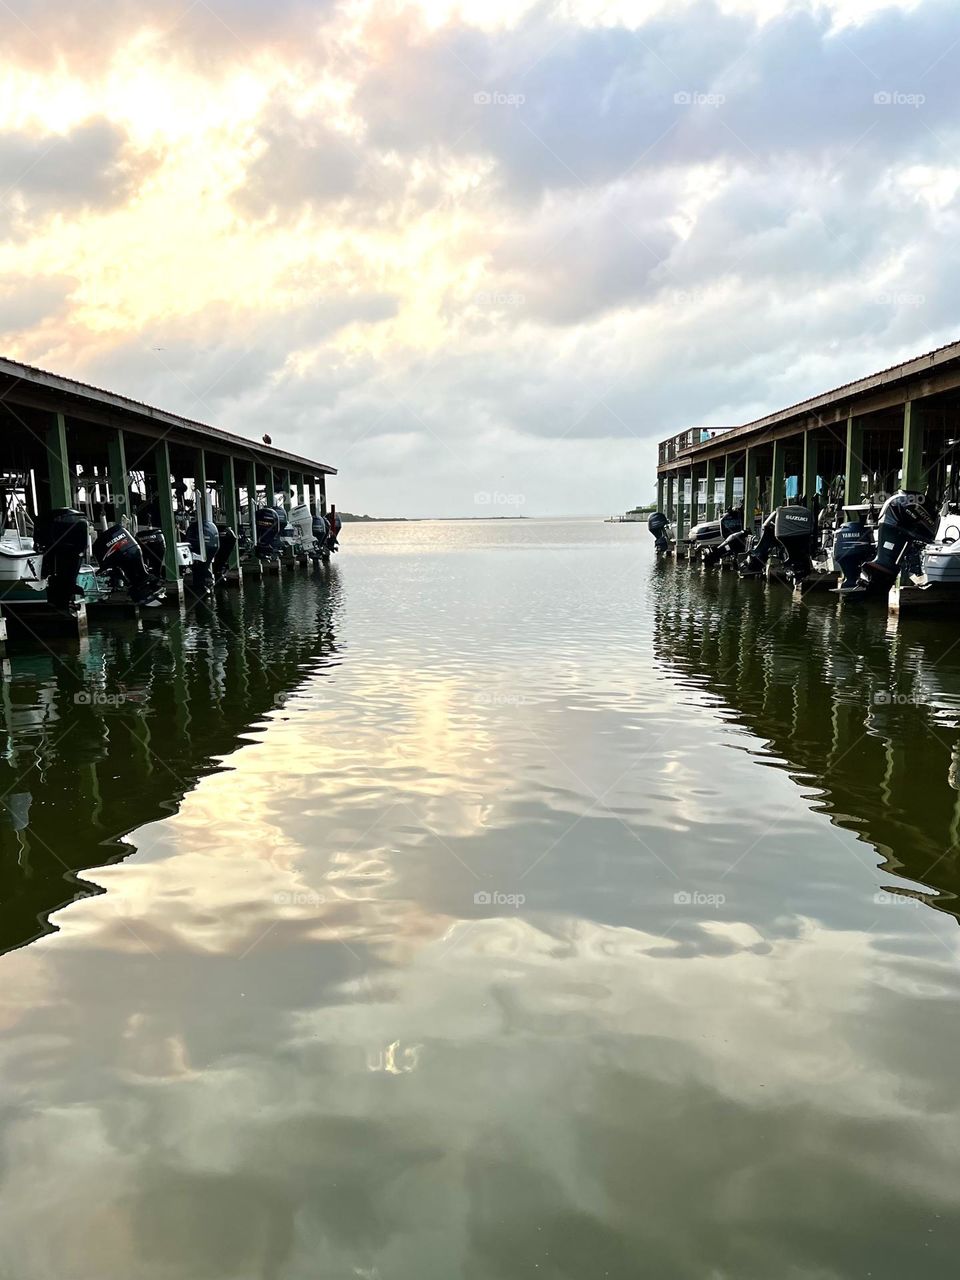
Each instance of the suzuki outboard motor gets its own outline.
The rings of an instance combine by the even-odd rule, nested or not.
[[[120,525],[115,525],[100,532],[94,542],[93,553],[99,567],[110,575],[114,588],[125,586],[132,600],[141,605],[156,605],[164,594],[164,584],[147,572],[140,546],[130,533]]]
[[[784,565],[787,575],[796,583],[802,582],[812,571],[812,548],[817,526],[814,512],[800,505],[785,505],[777,508],[774,514],[774,536],[784,552]]]
[[[280,556],[283,546],[281,535],[282,525],[280,515],[274,507],[259,507],[256,512],[256,524],[257,536],[256,553],[259,558],[273,560]]]
[[[670,535],[671,529],[669,520],[666,515],[660,512],[656,512],[650,515],[647,522],[649,531],[655,537],[655,549],[658,554],[665,554],[670,551],[671,541]]]
[[[857,586],[844,594],[886,595],[895,581],[905,559],[912,550],[935,540],[938,524],[935,503],[924,494],[900,491],[885,502],[880,512],[877,534],[877,556],[863,565]]]
[[[191,523],[187,539],[193,556],[192,573],[192,588],[198,594],[205,594],[213,586],[213,577],[211,567],[218,553],[220,545],[220,537],[216,525],[208,519],[203,519],[203,547],[200,541],[200,528],[195,518]]]
[[[226,575],[229,567],[231,555],[238,545],[239,540],[235,531],[227,526],[217,526],[219,538],[219,546],[212,564],[212,572],[215,583],[226,581]]]
[[[842,574],[839,590],[845,592],[857,587],[861,570],[866,563],[872,558],[876,549],[871,530],[863,521],[852,520],[842,524],[835,532],[832,547],[833,561]]]
[[[89,522],[75,509],[55,509],[39,515],[35,520],[33,533],[35,549],[43,553],[41,576],[47,580],[47,600],[50,605],[61,610],[76,610],[81,592],[78,587],[79,570],[87,552]]]
[[[142,551],[145,565],[150,573],[160,579],[165,577],[165,561],[166,543],[162,530],[155,527],[148,527],[137,531],[136,540]]]
[[[738,566],[741,577],[758,576],[764,572],[771,553],[776,549],[777,541],[774,529],[777,511],[773,511],[763,522],[759,536],[756,542],[742,559]]]

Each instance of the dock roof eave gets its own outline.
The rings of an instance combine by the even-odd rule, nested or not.
[[[960,340],[914,358],[723,432],[721,436],[686,449],[670,462],[658,463],[657,474],[665,475],[687,467],[692,463],[722,457],[731,451],[731,445],[739,449],[796,434],[808,426],[825,425],[845,419],[848,412],[862,413],[878,411],[912,398],[920,399],[943,391],[960,389]],[[819,422],[808,422],[815,417]]]
[[[0,395],[0,402],[13,405],[19,402],[36,407],[39,402],[61,401],[62,411],[81,420],[85,406],[93,421],[107,413],[119,416],[115,423],[136,430],[138,425],[161,436],[174,433],[178,442],[203,445],[262,463],[316,475],[337,475],[337,469],[329,465],[136,401],[130,398],[0,356],[0,382],[10,385]]]

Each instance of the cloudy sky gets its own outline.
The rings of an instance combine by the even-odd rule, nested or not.
[[[345,0],[5,0],[0,68],[0,352],[158,404],[340,466],[334,495],[344,508],[380,514],[603,513],[621,510],[652,494],[656,440],[693,424],[734,424],[959,336],[960,8],[956,1],[788,0],[573,0],[555,5],[509,0]]]

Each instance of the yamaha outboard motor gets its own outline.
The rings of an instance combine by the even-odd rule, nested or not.
[[[235,531],[231,527],[218,525],[219,546],[212,564],[212,574],[216,584],[226,581],[226,576],[232,554],[238,545],[239,540]]]
[[[832,549],[834,563],[843,576],[838,589],[844,593],[858,586],[861,569],[873,557],[876,547],[870,527],[860,520],[852,520],[840,525],[834,535]]]
[[[165,575],[165,564],[166,542],[162,530],[155,527],[148,527],[137,531],[136,540],[142,551],[145,565],[150,573],[158,578],[163,579]]]
[[[812,571],[812,549],[817,526],[814,512],[805,507],[797,505],[785,505],[777,508],[774,514],[774,535],[784,554],[784,567],[788,576],[795,584],[803,581]]]
[[[877,535],[877,553],[875,558],[863,565],[857,585],[849,590],[842,588],[844,595],[887,595],[911,550],[919,548],[935,540],[938,524],[935,502],[931,498],[921,493],[900,491],[885,501],[880,513]]]
[[[164,594],[164,584],[147,571],[140,546],[131,534],[120,525],[115,525],[98,533],[93,548],[93,554],[101,569],[109,574],[114,589],[125,586],[132,600],[141,605],[156,605]]]
[[[283,548],[283,544],[281,536],[282,524],[278,511],[272,507],[258,507],[256,513],[256,525],[257,535],[256,554],[261,559],[273,560],[279,557]]]
[[[49,604],[58,609],[76,611],[78,607],[78,597],[82,594],[78,586],[79,571],[87,550],[89,524],[81,513],[73,509],[55,509],[38,515],[33,528],[35,550],[43,553],[41,576],[47,580],[47,599]]]
[[[204,594],[209,591],[213,584],[211,568],[219,550],[220,538],[216,525],[206,517],[203,521],[203,544],[201,548],[200,531],[197,519],[192,520],[187,539],[193,556],[192,575],[192,586],[195,593]]]
[[[763,521],[760,534],[755,543],[741,560],[738,566],[740,577],[758,576],[763,573],[772,552],[776,549],[777,543],[775,531],[776,510]]]
[[[671,545],[670,531],[671,532],[669,518],[661,512],[656,512],[650,515],[647,522],[649,531],[655,537],[655,548],[658,555],[668,553]]]

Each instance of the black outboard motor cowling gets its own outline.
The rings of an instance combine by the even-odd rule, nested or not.
[[[230,562],[231,555],[238,545],[239,541],[237,533],[230,526],[217,526],[219,538],[219,546],[211,567],[214,580],[217,584],[226,580],[226,575]]]
[[[785,505],[777,508],[774,514],[774,535],[784,552],[786,573],[795,582],[800,582],[808,576],[812,569],[812,548],[816,530],[816,519],[814,513],[805,507],[796,505]]]
[[[777,541],[774,530],[776,515],[775,510],[763,522],[759,537],[748,553],[744,556],[739,565],[740,577],[757,576],[764,572],[771,554],[776,547]]]
[[[720,518],[720,530],[723,541],[727,539],[734,534],[744,531],[743,508],[739,507],[728,509]]]
[[[877,553],[874,560],[864,563],[856,590],[865,593],[886,595],[895,581],[905,559],[912,550],[935,540],[938,526],[938,520],[934,502],[924,494],[901,491],[886,500],[880,512],[877,534]]]
[[[75,611],[78,607],[78,597],[82,594],[78,586],[79,571],[87,552],[89,528],[86,518],[74,509],[65,508],[42,513],[35,519],[33,531],[35,549],[43,553],[41,576],[47,580],[47,599],[49,604],[58,609]]]
[[[257,536],[256,553],[259,558],[272,560],[278,558],[282,550],[283,545],[281,535],[282,525],[278,511],[272,507],[259,507],[256,512],[256,524]]]
[[[721,563],[730,562],[735,562],[737,558],[745,553],[748,541],[748,533],[742,527],[731,533],[717,546],[706,549],[702,556],[702,563],[707,567],[711,567]]]
[[[157,603],[164,593],[164,585],[147,572],[140,546],[131,534],[119,524],[99,532],[94,544],[92,553],[101,569],[110,574],[114,587],[125,586],[132,600],[137,604],[150,605]]]
[[[138,530],[136,540],[142,551],[145,565],[152,574],[161,579],[165,576],[165,565],[166,541],[161,528],[149,527]]]
[[[203,545],[201,549],[199,522],[195,518],[191,523],[188,533],[188,542],[193,556],[192,575],[193,590],[199,594],[205,594],[213,584],[211,567],[218,553],[220,545],[220,536],[216,525],[208,519],[203,519]]]
[[[843,592],[857,587],[863,566],[871,559],[876,549],[870,527],[861,521],[850,521],[841,525],[834,534],[832,551],[834,563],[843,576],[839,588]]]
[[[655,512],[648,517],[648,529],[655,539],[655,548],[658,553],[667,553],[670,549],[670,539],[669,535],[670,525],[668,517],[663,512]]]

